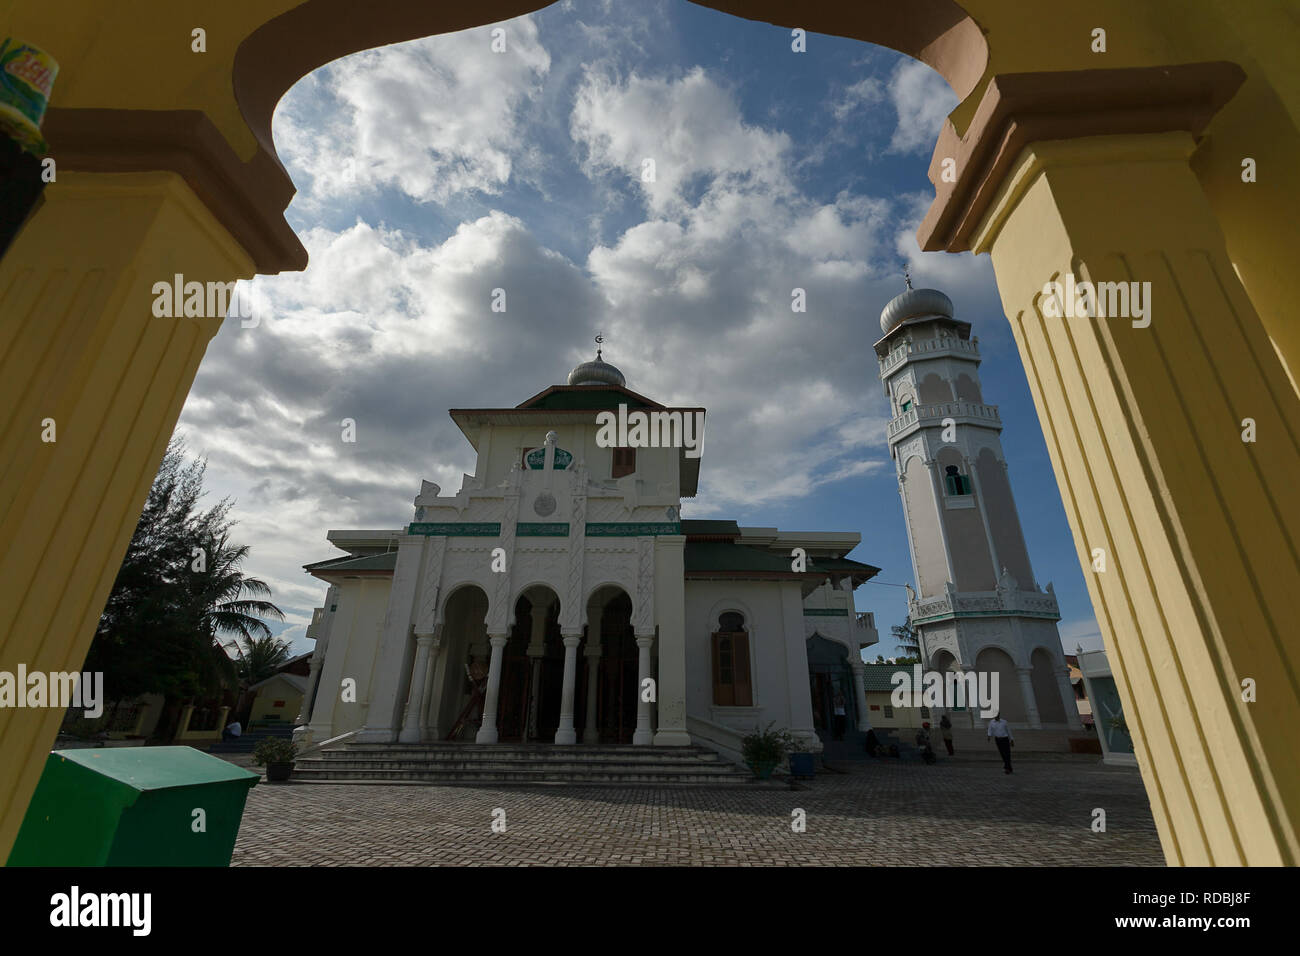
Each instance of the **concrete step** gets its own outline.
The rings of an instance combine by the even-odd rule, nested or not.
[[[488,744],[436,742],[432,743],[347,743],[342,746],[352,751],[396,752],[401,751],[476,753],[492,753],[513,752],[546,755],[558,753],[601,755],[634,753],[652,755],[692,754],[717,756],[715,751],[695,745],[677,747],[669,746],[645,746],[626,744],[612,744],[590,745],[586,744],[562,745],[535,743],[524,744],[508,743]]]
[[[597,786],[638,784],[668,786],[693,785],[744,786],[751,778],[744,773],[728,774],[688,773],[668,775],[649,770],[638,772],[556,772],[543,768],[527,770],[449,771],[428,771],[365,769],[338,769],[320,770],[295,768],[293,778],[301,782],[334,782],[365,781],[415,782],[435,784],[486,785],[530,785],[537,784],[570,785],[580,784]]]
[[[716,752],[702,747],[644,747],[628,745],[561,746],[538,744],[502,744],[494,745],[437,743],[429,744],[352,744],[307,755],[296,760],[294,779],[306,782],[373,781],[476,784],[554,784],[617,785],[650,784],[670,786],[743,784],[751,779],[751,774],[720,758]]]
[[[541,771],[559,773],[653,773],[667,775],[694,774],[731,775],[742,771],[730,765],[700,762],[660,764],[631,761],[607,761],[593,762],[571,761],[521,761],[505,758],[493,761],[387,759],[379,756],[363,758],[323,760],[311,758],[298,759],[294,764],[298,768],[325,771],[351,769],[409,770],[413,772],[454,772]]]
[[[529,764],[546,764],[558,761],[589,764],[597,764],[611,761],[652,765],[688,764],[693,766],[706,765],[727,765],[716,753],[639,753],[634,750],[591,753],[580,750],[559,750],[552,752],[523,751],[510,749],[464,751],[458,748],[433,750],[421,749],[362,750],[349,747],[344,749],[321,751],[306,755],[304,759],[318,759],[329,761],[364,759],[406,760],[425,762],[449,762],[469,764],[508,761]]]

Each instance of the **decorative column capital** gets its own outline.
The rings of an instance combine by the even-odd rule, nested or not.
[[[489,634],[489,642],[492,648],[504,648],[508,642],[508,635],[503,633]]]
[[[937,195],[916,235],[921,250],[959,252],[978,248],[976,233],[1001,186],[1013,172],[1021,152],[1031,143],[1124,134],[1182,131],[1198,136],[1216,113],[1234,95],[1247,76],[1240,66],[1226,61],[1112,69],[1004,74],[992,78],[963,136],[947,121],[939,136],[929,173]],[[944,182],[940,158],[956,159],[957,182]]]
[[[635,640],[638,648],[649,648],[653,646],[654,640],[654,633],[640,633],[635,635]]]
[[[577,648],[581,642],[582,636],[580,632],[563,632],[562,637],[563,645],[567,648]]]

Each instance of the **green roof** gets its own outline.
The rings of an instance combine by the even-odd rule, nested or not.
[[[685,572],[775,572],[793,575],[790,559],[763,550],[729,542],[693,542],[688,540],[685,546],[684,562]]]
[[[716,520],[682,519],[681,524],[683,534],[688,536],[697,535],[728,535],[739,538],[740,530],[737,522],[733,520]]]
[[[345,571],[394,571],[397,555],[396,550],[383,553],[358,557],[350,555],[303,566],[310,573],[321,571],[338,572]]]
[[[816,569],[829,572],[848,572],[859,571],[873,576],[879,572],[879,568],[847,558],[816,557],[812,560]]]
[[[626,405],[630,408],[653,408],[660,407],[624,389],[610,388],[600,388],[592,386],[558,386],[555,390],[524,403],[518,408],[569,410],[615,410],[620,405]]]

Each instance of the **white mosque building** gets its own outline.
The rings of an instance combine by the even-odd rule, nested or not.
[[[857,532],[787,532],[723,520],[681,520],[682,501],[696,496],[702,459],[682,447],[610,447],[601,437],[601,413],[703,414],[703,409],[665,407],[626,388],[624,376],[598,354],[568,375],[568,384],[549,387],[513,408],[451,409],[450,415],[477,453],[476,467],[453,496],[423,481],[411,524],[401,529],[328,531],[328,540],[344,554],[306,566],[329,590],[307,633],[317,641],[296,739],[308,745],[341,739],[359,745],[447,743],[666,746],[702,745],[738,760],[742,735],[775,722],[816,752],[833,720],[833,698],[845,699],[851,729],[868,727],[860,650],[878,640],[871,614],[855,612],[854,590],[879,569],[846,557],[861,540]]]
[[[927,668],[939,671],[998,672],[1001,714],[1011,723],[1018,743],[1037,743],[1045,749],[1064,749],[1068,733],[1082,729],[1056,622],[1061,618],[1051,582],[1043,589],[1036,583],[1012,492],[1000,439],[1002,425],[997,406],[986,404],[980,380],[978,338],[971,338],[971,323],[956,318],[949,297],[934,289],[912,289],[909,279],[907,290],[888,303],[880,315],[883,337],[875,344],[880,376],[892,410],[886,438],[896,467],[916,583],[908,608]],[[952,715],[957,726],[983,727],[973,708]]]

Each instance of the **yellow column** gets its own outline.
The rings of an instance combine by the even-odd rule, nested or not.
[[[219,329],[221,318],[155,318],[153,284],[180,273],[189,281],[228,281],[253,275],[253,263],[178,175],[167,172],[116,174],[62,172],[46,190],[44,203],[0,263],[0,571],[0,670],[79,671],[158,465],[210,337]],[[0,710],[0,860],[6,859],[64,712],[55,708]],[[54,442],[42,441],[45,418],[54,420]]]
[[[1022,357],[1167,857],[1170,864],[1295,864],[1300,856],[1300,763],[1295,760],[1294,728],[1300,727],[1299,648],[1294,636],[1300,613],[1300,512],[1294,487],[1300,471],[1300,403],[1228,258],[1222,233],[1188,161],[1196,144],[1186,132],[1036,142],[1024,149],[982,220],[972,248],[991,252],[1001,295]],[[1129,318],[1054,317],[1043,287],[1071,272],[1077,280],[1150,283],[1149,327],[1135,327]],[[1243,442],[1243,419],[1253,419],[1257,441]],[[1254,682],[1255,701],[1243,700],[1243,681]]]

